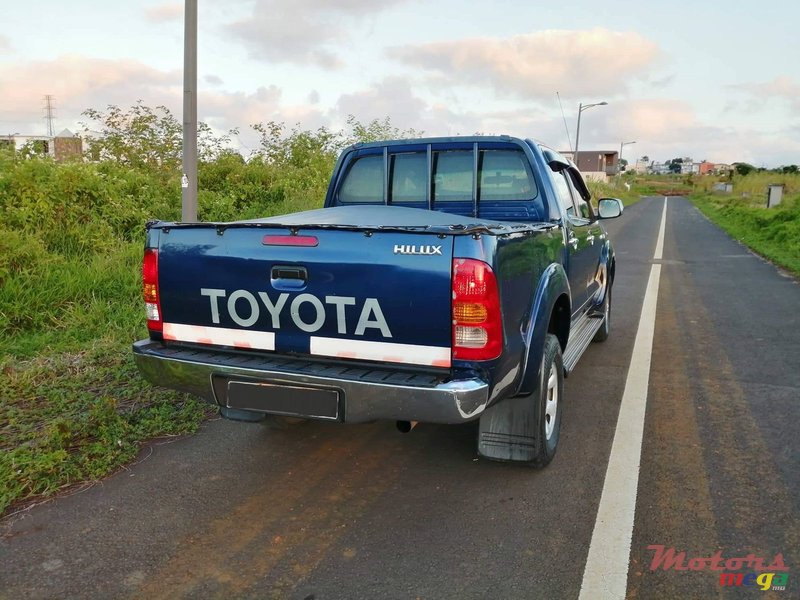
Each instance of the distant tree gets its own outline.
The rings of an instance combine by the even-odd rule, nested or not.
[[[354,115],[349,115],[347,119],[347,123],[350,128],[349,143],[362,142],[368,142],[391,139],[398,139],[420,137],[424,132],[411,128],[403,130],[392,125],[389,117],[382,119],[374,119],[367,123],[363,123],[357,120]]]
[[[106,110],[87,109],[82,114],[91,121],[82,124],[89,147],[90,156],[97,160],[110,160],[138,168],[173,171],[178,169],[181,161],[182,139],[182,125],[165,106],[150,108],[139,101],[127,110],[115,105],[109,105]]]
[[[648,155],[643,155],[639,160],[644,163],[649,163],[650,161],[650,159]]]
[[[745,176],[752,172],[756,170],[756,167],[747,163],[739,162],[733,164],[736,173],[742,176]]]
[[[781,172],[785,174],[795,174],[799,172],[800,170],[797,165],[794,164],[781,167]]]
[[[667,162],[670,173],[679,174],[681,171],[683,160],[682,158],[675,158]]]
[[[149,107],[139,101],[128,109],[113,105],[107,106],[106,110],[88,109],[81,113],[90,120],[81,124],[89,147],[87,154],[94,160],[110,160],[133,167],[165,172],[178,172],[182,161],[183,128],[180,122],[166,106]],[[218,137],[207,124],[200,122],[198,126],[198,158],[202,161],[211,160],[229,147],[230,136],[238,134],[238,130],[232,130]]]

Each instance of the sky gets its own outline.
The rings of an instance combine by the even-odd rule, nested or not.
[[[800,163],[800,3],[781,0],[755,4],[725,1],[644,3],[620,0],[555,2],[496,0],[492,2],[388,0],[199,0],[198,71],[198,117],[218,131],[239,128],[233,145],[246,155],[258,144],[252,123],[276,121],[307,129],[345,129],[348,114],[362,122],[389,117],[394,126],[431,135],[506,134],[536,139],[562,151],[574,144],[578,105],[607,101],[581,114],[580,150],[616,150],[625,141],[624,157],[631,161],[643,156],[659,161],[680,157],[728,163],[740,160],[767,167]],[[128,107],[140,100],[147,106],[167,105],[180,120],[183,85],[183,2],[83,0],[22,2],[3,0],[0,10],[0,134],[45,134],[44,94],[54,95],[57,130],[82,131],[83,110],[114,105]]]

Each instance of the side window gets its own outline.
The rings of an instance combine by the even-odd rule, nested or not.
[[[479,195],[481,200],[529,200],[535,198],[537,194],[536,187],[525,156],[522,152],[514,150],[483,150],[481,154]]]
[[[575,217],[575,212],[570,186],[565,177],[565,172],[553,172],[553,178],[559,202],[569,217]]]
[[[340,188],[338,198],[340,203],[383,203],[383,155],[378,155],[360,157],[351,165]]]
[[[577,190],[572,179],[572,175],[571,174],[566,177],[571,191],[577,207],[578,213],[577,212],[578,217],[588,220],[593,219],[593,212],[590,206],[583,198]]]
[[[427,176],[427,154],[417,153],[396,154],[391,156],[390,179],[390,203],[395,204],[409,202],[426,202]]]
[[[443,151],[433,153],[433,190],[434,202],[461,201],[472,201],[473,171],[473,156],[472,151]]]

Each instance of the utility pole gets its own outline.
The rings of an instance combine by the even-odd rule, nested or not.
[[[634,144],[637,142],[635,141],[629,141],[627,142],[621,142],[620,145],[620,149],[618,157],[618,175],[621,175],[622,165],[621,163],[622,159],[622,154],[624,146]]]
[[[197,222],[197,65],[197,0],[185,0],[184,62],[183,132],[183,173],[181,182],[182,188],[182,222]]]
[[[605,100],[601,102],[584,105],[581,102],[579,105],[579,109],[576,130],[576,139],[574,153],[574,159],[573,161],[579,169],[578,158],[578,153],[580,130],[581,116],[582,112],[590,108],[598,106],[604,106],[608,104]]]
[[[47,123],[47,137],[54,138],[54,125],[55,115],[54,96],[49,94],[44,96],[45,105],[43,109],[45,114],[44,118]]]

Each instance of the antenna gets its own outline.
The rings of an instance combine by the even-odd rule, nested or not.
[[[570,152],[572,152],[571,140],[566,120],[562,104],[560,98],[558,90],[556,93],[561,111],[564,124]]]
[[[45,104],[43,108],[44,114],[44,118],[47,123],[47,133],[48,137],[54,137],[54,125],[55,115],[54,96],[49,94],[44,96]]]

